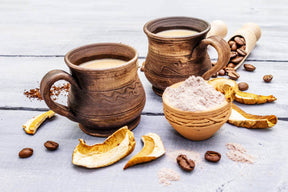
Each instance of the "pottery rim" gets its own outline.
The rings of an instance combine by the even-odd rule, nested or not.
[[[122,69],[131,64],[136,63],[137,63],[138,57],[138,52],[132,47],[128,45],[120,43],[113,43],[107,42],[105,43],[97,43],[81,46],[71,50],[65,55],[64,60],[65,62],[68,66],[69,67],[78,71],[100,71],[112,71],[116,69]],[[133,52],[134,56],[134,57],[125,62],[125,63],[115,67],[104,68],[98,69],[87,68],[81,67],[77,65],[72,63],[69,58],[72,54],[83,49],[88,49],[94,47],[102,47],[100,46],[105,46],[126,47],[129,51]],[[119,56],[121,56],[120,53]],[[97,55],[96,53],[95,55]]]
[[[149,21],[144,25],[143,29],[147,36],[152,37],[156,39],[163,40],[175,39],[180,40],[189,38],[194,37],[196,37],[204,35],[204,34],[209,32],[211,28],[211,25],[207,22],[201,19],[192,17],[185,17],[181,16],[183,17],[165,17],[156,19]],[[147,29],[150,25],[155,23],[156,22],[164,20],[173,20],[176,19],[174,20],[180,19],[178,20],[185,19],[189,19],[199,22],[201,22],[207,25],[206,29],[203,30],[198,32],[198,33],[191,35],[179,37],[167,37],[158,35],[155,33],[154,33]],[[195,28],[194,30],[196,30]],[[184,28],[184,25],[183,26]]]

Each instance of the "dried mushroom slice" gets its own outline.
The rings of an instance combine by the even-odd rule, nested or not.
[[[234,104],[232,104],[232,112],[230,117],[229,118],[228,123],[232,124],[239,127],[252,128],[250,129],[259,128],[270,128],[274,126],[277,122],[277,118],[275,115],[271,115],[263,116],[249,114],[245,112],[238,107]]]
[[[89,168],[98,168],[107,166],[115,163],[125,157],[129,155],[134,149],[135,145],[135,141],[133,133],[129,130],[127,126],[125,126],[115,132],[110,136],[101,144],[96,144],[91,146],[87,145],[83,139],[79,139],[80,143],[78,145],[74,150],[72,159],[72,163],[75,165],[84,167]]]
[[[37,130],[40,126],[46,119],[51,118],[55,115],[55,114],[56,113],[51,110],[49,110],[49,111],[36,116],[26,122],[23,126],[24,130],[27,134],[31,134],[33,135],[35,134]]]
[[[235,101],[240,102],[238,103],[249,104],[261,104],[269,102],[274,102],[272,101],[278,100],[272,95],[267,96],[252,94],[254,93],[250,93],[239,91],[237,91],[235,95]]]
[[[243,92],[239,90],[238,85],[234,80],[223,78],[214,78],[216,79],[209,80],[208,83],[213,86],[216,90],[221,92],[221,93],[225,94],[225,90],[227,90],[227,85],[228,85],[234,89],[235,93],[234,97],[235,101],[236,101],[243,104],[261,104],[269,102],[274,102],[272,101],[278,100],[272,95],[266,96],[254,94],[252,93]]]
[[[227,102],[232,102],[235,98],[235,92],[234,88],[229,85],[225,84],[225,86],[223,87],[225,91],[224,94]]]
[[[164,146],[161,139],[157,134],[153,133],[149,133],[145,135],[141,137],[141,138],[144,143],[144,145],[141,151],[130,159],[124,167],[124,169],[125,169],[134,165],[142,163],[151,161],[156,159],[162,156],[165,152]]]
[[[228,85],[234,89],[236,91],[238,91],[238,86],[236,82],[236,81],[230,79],[222,78],[214,78],[216,79],[209,80],[208,83],[213,86],[216,90],[221,92],[221,93],[225,94],[226,86]]]

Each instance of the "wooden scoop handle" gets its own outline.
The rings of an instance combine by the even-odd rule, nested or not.
[[[223,21],[219,20],[216,20],[210,23],[211,27],[210,31],[208,32],[207,37],[214,36],[216,35],[222,37],[220,38],[224,38],[227,34],[227,26]]]

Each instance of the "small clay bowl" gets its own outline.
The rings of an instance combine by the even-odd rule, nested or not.
[[[218,107],[207,111],[194,112],[188,111],[183,111],[179,109],[172,107],[165,98],[165,91],[162,96],[163,102],[163,109],[165,117],[174,129],[180,134],[186,138],[190,140],[199,141],[204,140],[209,138],[220,129],[223,124],[229,119],[232,110],[231,106],[231,102],[225,102]],[[184,82],[180,82],[169,86],[175,88]]]

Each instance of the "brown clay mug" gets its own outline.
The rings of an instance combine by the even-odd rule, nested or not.
[[[206,80],[207,80],[221,69],[228,63],[230,56],[230,49],[226,41],[217,36],[213,36],[206,38],[206,36],[210,29],[210,24],[203,20],[195,18],[185,17],[168,17],[157,19],[145,23],[144,30],[148,38],[149,43],[148,54],[145,62],[142,67],[147,78],[150,82],[155,93],[161,96],[165,88],[175,83],[183,81],[192,75],[201,76]],[[170,30],[173,29],[185,29],[199,32],[191,36],[174,37],[167,37],[156,34],[166,30]],[[216,64],[213,68],[207,51],[207,45],[212,45],[216,50],[218,54],[218,59]]]
[[[87,134],[95,136],[107,136],[126,124],[130,130],[134,129],[138,124],[140,120],[140,116],[146,102],[145,93],[137,72],[138,67],[137,63],[138,57],[137,51],[133,47],[118,43],[100,43],[98,44],[92,44],[77,48],[69,52],[65,56],[65,61],[70,70],[71,75],[65,71],[59,70],[53,70],[47,73],[42,79],[40,87],[41,94],[49,108],[55,112],[68,118],[73,121],[79,122],[80,128]],[[57,80],[66,80],[71,84],[67,101],[67,106],[54,102],[50,97],[50,88]],[[78,65],[96,59],[102,59],[104,58],[112,58],[124,60],[128,62],[116,67],[105,69],[97,69],[85,68]]]

